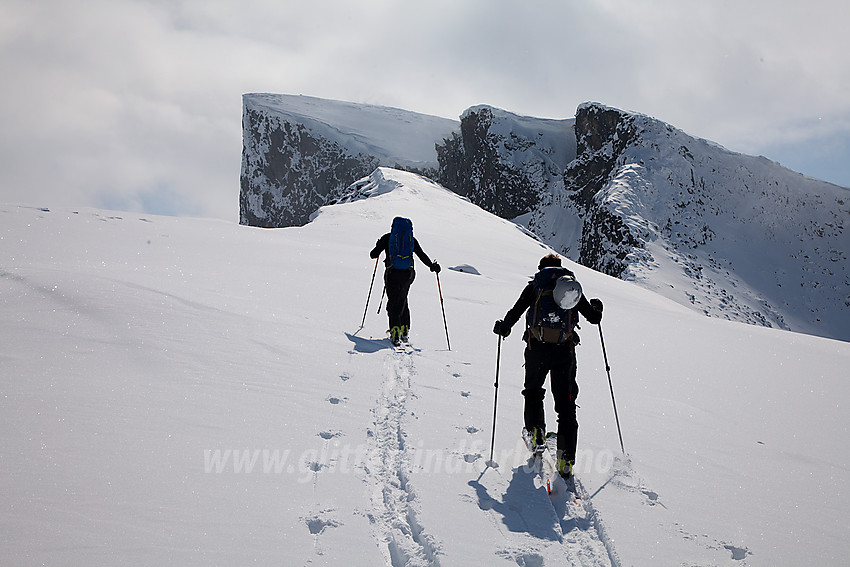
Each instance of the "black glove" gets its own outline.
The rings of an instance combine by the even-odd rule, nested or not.
[[[370,257],[374,259],[378,258],[380,255],[380,251],[377,251],[377,253],[375,250],[371,251],[370,252]]]
[[[597,298],[596,298],[589,300],[590,305],[597,311],[602,312],[603,310],[603,304],[601,300]]]
[[[503,320],[497,320],[494,325],[493,332],[498,335],[505,337],[509,336],[511,330],[510,326],[507,326]]]
[[[430,269],[431,271],[436,273],[439,274],[441,270],[441,268],[439,264],[435,262],[431,265]]]

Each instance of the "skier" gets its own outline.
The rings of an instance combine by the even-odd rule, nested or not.
[[[600,324],[603,306],[599,299],[586,300],[571,271],[561,266],[561,258],[551,253],[540,260],[537,273],[522,292],[518,300],[502,319],[495,322],[493,332],[506,338],[510,334],[511,328],[527,309],[527,323],[523,338],[527,345],[525,350],[524,415],[525,428],[530,435],[535,451],[541,451],[545,445],[544,384],[548,373],[558,419],[556,467],[563,478],[572,477],[576,452],[578,425],[576,414],[576,399],[579,390],[576,380],[576,360],[575,347],[580,341],[574,330],[579,312],[592,324]]]
[[[384,280],[387,298],[387,309],[390,337],[394,345],[407,342],[410,329],[410,313],[408,303],[408,291],[415,277],[413,261],[413,252],[432,272],[439,273],[441,268],[426,255],[413,234],[412,223],[408,218],[396,217],[393,221],[391,231],[379,238],[374,248],[370,253],[370,258],[378,258],[382,252],[386,252]]]

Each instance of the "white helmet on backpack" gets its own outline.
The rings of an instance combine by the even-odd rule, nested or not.
[[[574,308],[579,302],[582,296],[582,289],[578,281],[569,276],[563,276],[558,278],[552,293],[555,301],[562,309],[569,310]]]

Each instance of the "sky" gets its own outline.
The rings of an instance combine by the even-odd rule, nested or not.
[[[96,207],[148,213],[238,220],[242,94],[252,92],[295,94],[389,106],[456,119],[470,106],[487,104],[519,114],[547,118],[572,118],[578,105],[589,100],[649,115],[737,152],[765,156],[807,175],[850,187],[850,34],[846,33],[850,4],[842,0],[789,1],[785,0],[432,0],[420,2],[393,0],[233,0],[0,0],[0,201],[38,206]]]

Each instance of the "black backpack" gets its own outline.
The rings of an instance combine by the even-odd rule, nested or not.
[[[530,337],[540,342],[555,344],[561,344],[574,339],[574,328],[577,323],[576,309],[563,309],[555,300],[553,293],[556,284],[560,278],[568,278],[574,280],[574,274],[568,269],[561,267],[547,267],[539,271],[532,281],[534,292],[534,300],[527,313],[527,327]]]

